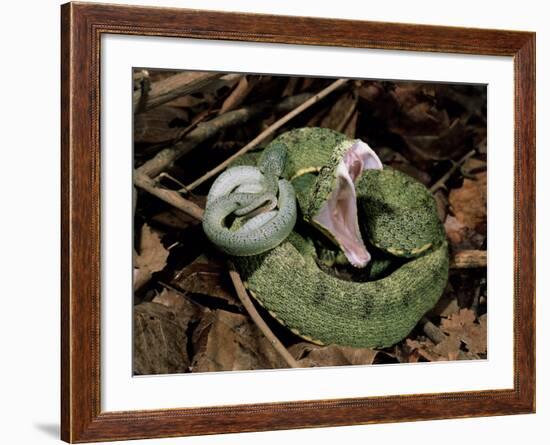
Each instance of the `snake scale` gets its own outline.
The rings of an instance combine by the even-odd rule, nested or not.
[[[296,334],[314,343],[346,345],[356,347],[388,347],[405,338],[425,313],[435,305],[447,284],[449,261],[444,229],[438,218],[434,199],[426,187],[407,175],[383,165],[374,151],[365,142],[349,139],[335,131],[319,128],[300,128],[281,134],[259,154],[246,154],[216,179],[208,195],[203,224],[206,235],[219,249],[231,255],[250,293],[276,319]],[[345,279],[333,271],[344,261],[358,272]]]

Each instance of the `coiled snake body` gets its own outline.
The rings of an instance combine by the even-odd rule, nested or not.
[[[449,261],[444,229],[438,218],[434,201],[430,193],[422,184],[402,173],[383,166],[374,151],[360,140],[350,140],[340,133],[320,128],[303,128],[284,133],[270,143],[260,155],[245,156],[215,180],[208,197],[203,224],[206,235],[222,250],[231,255],[251,294],[279,321],[301,337],[318,344],[338,344],[359,347],[388,347],[405,338],[425,313],[435,305],[447,283]],[[342,255],[328,248],[325,240],[330,241],[358,271],[353,280],[339,278],[326,266],[341,262]],[[298,218],[296,200],[300,211]]]

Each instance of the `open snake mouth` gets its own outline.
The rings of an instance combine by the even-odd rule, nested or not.
[[[371,256],[364,243],[359,229],[355,183],[361,173],[367,169],[382,169],[382,163],[376,154],[367,144],[360,140],[355,140],[351,146],[345,153],[338,165],[335,172],[336,180],[336,186],[313,220],[329,232],[343,251],[350,263],[356,267],[365,267],[370,260]]]

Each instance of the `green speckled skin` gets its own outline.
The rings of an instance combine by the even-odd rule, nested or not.
[[[385,167],[384,170],[368,170],[363,173],[356,185],[358,199],[359,219],[368,221],[365,227],[369,241],[377,247],[396,256],[405,257],[414,257],[433,246],[441,245],[445,237],[444,229],[438,217],[434,199],[425,186],[404,173]]]
[[[382,251],[400,259],[404,263],[388,275],[383,273],[389,261],[381,269],[381,279],[365,282],[344,281],[321,270],[317,264],[317,252],[312,242],[295,230],[282,244],[261,255],[233,258],[252,295],[280,322],[305,339],[322,344],[337,344],[358,347],[385,347],[393,345],[407,336],[425,313],[435,305],[447,284],[449,262],[444,230],[438,218],[433,197],[423,185],[406,175],[385,167],[384,170],[366,170],[356,183],[360,225],[366,239]],[[330,193],[335,150],[348,144],[344,136],[331,130],[314,128],[304,128],[284,133],[270,144],[285,143],[288,153],[283,177],[291,179],[304,220],[309,221],[318,205],[317,200]],[[256,161],[258,155],[254,154],[240,161],[241,164]]]
[[[307,127],[289,131],[279,136],[268,145],[279,144],[284,144],[287,148],[287,158],[283,175],[288,179],[292,179],[305,170],[319,170],[324,167],[328,168],[335,167],[330,163],[334,156],[334,152],[336,147],[346,140],[345,136],[341,134],[328,129]]]
[[[379,280],[364,283],[341,280],[323,272],[318,268],[313,256],[300,254],[291,239],[264,254],[246,258],[236,258],[239,269],[251,293],[272,315],[298,335],[317,343],[347,345],[357,347],[385,347],[393,345],[408,335],[425,312],[432,308],[439,298],[447,282],[448,268],[447,244],[443,243],[436,249],[406,263],[388,277]]]

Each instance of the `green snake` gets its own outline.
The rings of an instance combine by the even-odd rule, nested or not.
[[[336,344],[357,347],[388,347],[405,338],[425,313],[435,305],[447,284],[449,261],[444,229],[438,217],[434,199],[425,186],[407,175],[383,165],[374,151],[362,140],[352,140],[335,131],[319,128],[302,128],[289,131],[277,137],[259,154],[245,155],[217,178],[208,194],[203,223],[204,232],[217,247],[232,257],[250,293],[275,319],[306,340],[320,344]],[[335,272],[342,263],[350,264],[355,272],[345,280]]]

